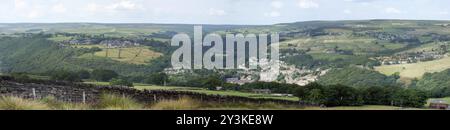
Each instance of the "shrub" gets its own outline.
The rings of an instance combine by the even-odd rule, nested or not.
[[[134,100],[130,97],[124,96],[120,96],[113,94],[102,94],[99,102],[97,105],[99,109],[112,110],[134,110],[143,109],[143,105],[140,104]]]
[[[112,86],[116,85],[121,86],[133,87],[134,86],[133,83],[123,79],[118,79],[114,78],[110,81],[110,85],[114,85]]]
[[[94,70],[91,75],[93,79],[97,80],[98,81],[109,81],[114,78],[117,78],[119,76],[115,71],[109,70]]]
[[[88,110],[92,109],[89,105],[85,104],[75,103],[69,103],[56,100],[57,99],[51,96],[50,96],[42,99],[40,100],[44,103],[48,105],[47,106],[51,109],[56,110]]]
[[[28,100],[16,97],[10,96],[2,96],[4,97],[0,97],[0,109],[7,110],[46,110],[50,109],[47,105],[41,102],[37,101]]]
[[[200,105],[199,103],[188,97],[183,97],[177,100],[164,100],[159,102],[155,104],[151,107],[152,109],[161,110],[188,110],[199,109]]]

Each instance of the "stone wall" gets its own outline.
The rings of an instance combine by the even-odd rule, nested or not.
[[[270,99],[258,99],[243,97],[232,96],[210,95],[191,92],[177,91],[151,90],[139,90],[130,88],[115,86],[97,86],[88,84],[50,81],[38,80],[32,80],[20,81],[10,77],[0,77],[0,96],[15,96],[30,99],[39,99],[51,96],[56,98],[57,100],[69,102],[79,102],[94,103],[98,101],[101,94],[108,93],[127,96],[131,97],[140,102],[149,103],[158,102],[156,101],[165,100],[178,99],[182,97],[189,97],[193,99],[205,102],[226,103],[266,103],[270,102],[282,104],[297,105],[298,102],[293,101]]]

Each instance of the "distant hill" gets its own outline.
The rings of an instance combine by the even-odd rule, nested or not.
[[[313,21],[254,26],[248,25],[203,25],[204,34],[214,32],[221,34],[228,33],[271,33],[276,32],[280,34],[281,50],[292,50],[290,56],[286,54],[284,60],[288,60],[290,64],[295,64],[299,67],[307,65],[309,69],[322,68],[343,68],[347,66],[361,66],[367,69],[374,67],[387,76],[400,72],[400,76],[413,78],[418,77],[427,72],[438,72],[449,68],[447,60],[437,60],[431,59],[428,63],[440,64],[430,66],[422,62],[409,65],[397,65],[401,68],[390,66],[380,66],[384,62],[375,58],[380,57],[387,57],[397,62],[394,56],[401,54],[413,57],[415,53],[421,52],[434,51],[442,46],[450,46],[450,21],[404,20],[353,20],[349,21]],[[71,69],[91,69],[104,67],[118,71],[124,74],[129,74],[151,72],[155,70],[141,65],[130,65],[120,62],[120,58],[113,60],[105,58],[72,58],[76,57],[87,57],[78,50],[61,49],[50,41],[57,42],[63,41],[74,37],[50,37],[51,41],[39,39],[23,39],[17,38],[1,39],[0,50],[3,70],[14,71],[21,71],[40,72],[52,69],[66,68]],[[165,42],[160,44],[167,44],[172,35],[179,33],[187,33],[192,36],[193,25],[183,24],[129,24],[77,23],[18,23],[14,24],[0,24],[0,37],[12,36],[17,37],[24,33],[43,34],[66,33],[78,38],[87,36],[108,37],[144,40],[154,39]],[[165,45],[157,45],[159,50],[167,50],[166,54],[171,51]],[[155,68],[163,68],[168,64],[161,61]],[[430,71],[415,72],[421,70],[432,70]],[[145,59],[138,62],[145,63]],[[164,60],[168,61],[166,56]],[[388,69],[393,67],[396,69]]]

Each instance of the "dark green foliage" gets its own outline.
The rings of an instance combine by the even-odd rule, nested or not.
[[[19,81],[26,81],[30,79],[31,78],[27,75],[29,74],[23,73],[14,73],[10,74],[11,76],[12,77],[16,80]]]
[[[112,80],[111,78],[110,85],[117,86],[123,86],[132,87],[134,86],[133,83],[128,81],[124,79],[113,78]]]
[[[437,97],[438,98],[443,97],[450,96],[450,69],[444,71],[435,73],[427,73],[421,78],[423,79],[418,80],[414,87],[415,87],[418,89],[431,91],[433,97]]]
[[[88,71],[84,70],[81,70],[77,72],[77,73],[81,80],[82,79],[88,79],[92,76],[91,75]]]
[[[403,89],[394,94],[392,98],[393,98],[393,105],[397,106],[406,107],[414,107],[418,108],[419,107],[423,107],[425,103],[426,104],[429,97],[427,93],[423,91],[412,89]]]
[[[76,50],[61,49],[58,44],[45,40],[45,38],[40,36],[35,37],[19,38],[11,38],[5,37],[0,39],[0,60],[2,61],[1,65],[3,69],[2,72],[18,72],[37,73],[41,73],[46,72],[52,70],[62,70],[66,68],[71,69],[75,69],[80,68],[75,65],[69,64],[63,61],[77,54]]]
[[[115,72],[111,70],[96,69],[98,70],[94,70],[91,75],[93,79],[97,80],[98,81],[109,81],[114,78],[117,78],[119,75]]]
[[[381,86],[398,86],[397,80],[395,77],[387,76],[384,75],[378,72],[366,69],[355,67],[345,67],[347,68],[339,69],[334,69],[329,72],[325,75],[321,77],[320,77],[318,82],[321,84],[327,85],[340,84],[353,87],[360,87]]]
[[[404,107],[417,107],[415,108],[423,107],[426,103],[428,97],[426,92],[414,89],[409,89],[397,87],[376,87],[358,88],[350,87],[342,85],[336,85],[324,86],[317,83],[313,83],[303,87],[298,87],[295,91],[295,95],[300,98],[303,103],[316,105],[335,106],[348,106],[371,105],[390,105]]]
[[[293,93],[294,89],[300,86],[293,84],[287,84],[272,82],[253,82],[255,83],[250,83],[240,86],[240,90],[243,91],[250,91],[253,89],[268,89],[275,93]]]
[[[166,54],[162,57],[153,60],[147,65],[139,65],[124,63],[106,58],[77,58],[80,56],[87,53],[92,53],[101,50],[100,48],[93,48],[89,49],[85,48],[73,48],[61,45],[48,40],[49,36],[43,35],[30,35],[32,36],[22,37],[0,37],[0,65],[1,71],[5,73],[24,72],[28,73],[39,74],[57,70],[63,70],[75,72],[82,70],[88,70],[103,69],[112,70],[124,76],[136,76],[160,72],[170,65],[170,55]],[[84,74],[82,79],[86,78]]]
[[[151,84],[160,85],[164,85],[168,80],[168,76],[164,73],[154,73],[150,75],[145,78],[144,83]]]
[[[344,55],[342,54],[322,54],[325,55],[330,55],[324,57],[329,57],[328,59],[326,58],[320,59],[322,58],[315,58],[312,56],[308,54],[301,54],[299,55],[292,56],[288,56],[282,60],[286,61],[285,62],[290,64],[295,65],[298,67],[302,67],[315,68],[321,67],[330,68],[342,68],[351,65],[358,65],[365,66],[370,68],[375,66],[380,65],[380,63],[376,61],[372,60],[365,56]],[[342,56],[342,58],[333,58],[333,56]]]
[[[217,87],[222,86],[222,84],[224,84],[223,80],[219,77],[215,76],[211,77],[210,77],[204,80],[202,80],[202,87],[207,88],[211,90],[214,90],[216,86]]]
[[[316,105],[337,106],[352,106],[363,105],[363,101],[359,91],[358,90],[354,88],[341,85],[322,86],[322,85],[315,83],[313,83],[303,87],[297,87],[295,95],[298,96],[303,103]]]
[[[77,82],[81,81],[81,79],[79,75],[77,74],[79,73],[69,71],[59,70],[57,71],[55,71],[49,72],[50,76],[52,80],[57,80],[73,82]]]

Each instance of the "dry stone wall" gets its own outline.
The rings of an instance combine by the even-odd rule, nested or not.
[[[139,90],[131,88],[116,86],[99,86],[79,83],[59,82],[53,81],[35,80],[19,81],[9,77],[0,77],[0,96],[15,96],[30,99],[39,99],[51,96],[56,98],[58,100],[68,102],[77,102],[94,103],[98,101],[101,94],[106,93],[128,96],[133,98],[138,101],[146,103],[151,103],[163,100],[167,100],[178,99],[182,97],[189,97],[193,99],[205,102],[226,103],[266,103],[271,102],[281,104],[297,105],[298,102],[293,101],[270,99],[258,99],[243,97],[232,96],[210,95],[192,92],[178,91],[150,90]]]

